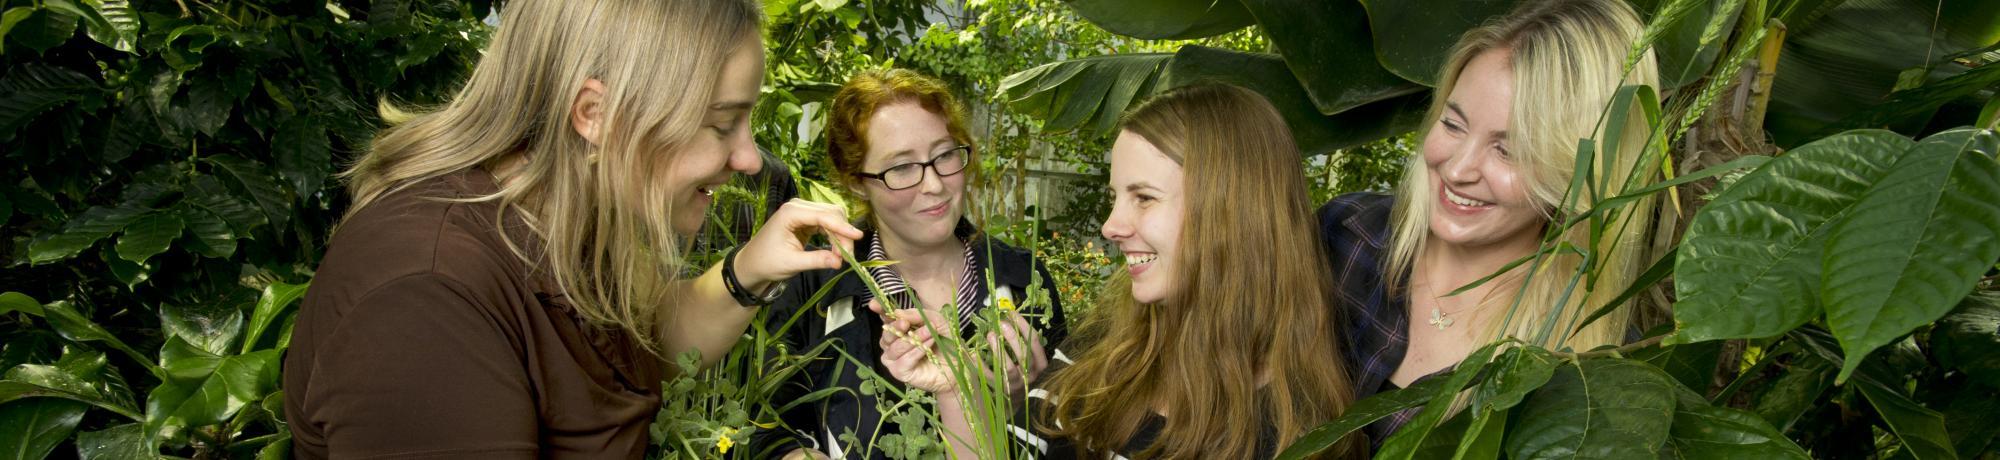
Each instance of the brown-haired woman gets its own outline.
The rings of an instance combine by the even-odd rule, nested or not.
[[[719,360],[779,283],[798,271],[839,266],[836,253],[806,250],[802,235],[824,231],[839,241],[861,237],[833,208],[800,202],[786,204],[736,253],[695,280],[674,279],[682,271],[679,240],[699,230],[715,187],[737,172],[756,172],[761,166],[747,123],[763,77],[760,6],[747,0],[517,0],[507,3],[496,35],[463,89],[445,106],[385,130],[346,175],[354,204],[335,234],[300,311],[284,367],[285,413],[299,458],[638,458],[650,446],[648,430],[662,403],[663,358],[696,349],[706,364]]]
[[[1337,418],[1352,402],[1333,311],[1328,269],[1316,240],[1300,153],[1280,115],[1263,97],[1246,89],[1217,83],[1178,88],[1156,96],[1127,114],[1111,152],[1111,183],[1116,201],[1101,230],[1124,254],[1126,268],[1107,285],[1098,311],[1085,321],[1075,339],[1082,347],[1074,362],[1058,361],[1031,395],[1032,430],[1011,429],[1021,440],[1051,457],[1269,458],[1311,428]],[[920,347],[902,340],[884,345],[892,374],[918,372],[938,365],[925,360]],[[1352,441],[1327,452],[1328,457],[1347,457],[1359,454]],[[894,327],[909,327],[921,336],[921,326],[900,320]],[[945,412],[946,423],[965,414]]]
[[[895,260],[895,265],[865,270],[891,300],[887,303],[935,318],[958,318],[958,323],[947,328],[973,340],[973,318],[1000,301],[1025,303],[1031,286],[1040,286],[1054,303],[1052,277],[1026,252],[983,235],[966,217],[971,201],[968,186],[977,169],[973,142],[965,128],[959,104],[943,82],[907,69],[870,71],[852,77],[834,97],[828,117],[829,153],[839,181],[856,201],[864,236],[850,249],[859,260]],[[870,448],[884,415],[877,409],[885,393],[861,394],[862,369],[830,352],[797,373],[775,399],[780,405],[826,388],[847,388],[782,414],[784,429],[760,431],[752,451],[787,452],[787,457],[885,458],[884,452]],[[809,308],[785,335],[796,350],[807,350],[831,341],[849,356],[868,358],[878,356],[883,323],[868,307],[881,304],[858,276],[841,276],[844,270],[822,270],[802,274],[791,282],[772,321],[786,322],[801,308]],[[1045,315],[1047,331],[1038,330],[1016,316],[1015,325],[1028,335],[1043,335],[1058,341],[1065,335],[1060,304],[1026,306],[1021,312]],[[1047,356],[1037,356],[1016,379],[1018,389],[1045,365]],[[924,388],[943,374],[897,376],[900,382]],[[809,297],[832,285],[818,304],[804,305]],[[870,369],[882,369],[878,363],[868,362]],[[852,442],[841,440],[849,432]]]

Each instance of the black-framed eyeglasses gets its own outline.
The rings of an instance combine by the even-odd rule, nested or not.
[[[968,165],[972,150],[972,146],[958,146],[940,153],[928,161],[899,164],[877,173],[856,173],[857,177],[879,180],[889,190],[904,190],[919,185],[925,178],[924,170],[928,168],[936,172],[939,177],[948,177],[962,172]]]

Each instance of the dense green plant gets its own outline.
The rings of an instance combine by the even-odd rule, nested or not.
[[[0,369],[0,436],[5,458],[38,458],[64,446],[84,458],[136,458],[162,454],[199,457],[281,456],[289,446],[277,391],[280,357],[290,337],[291,311],[345,202],[330,174],[360,149],[379,126],[375,108],[381,99],[420,104],[435,102],[455,88],[487,37],[487,1],[235,1],[8,0],[0,3],[0,103],[0,250],[7,255],[0,282],[7,307],[0,308]]]
[[[1612,106],[1647,106],[1654,141],[1644,160],[1677,166],[1655,186],[1630,192],[1560,224],[1604,231],[1634,198],[1657,195],[1669,199],[1658,243],[1658,260],[1634,286],[1596,286],[1590,262],[1572,274],[1577,289],[1617,289],[1621,299],[1596,311],[1648,298],[1673,310],[1673,323],[1624,348],[1598,350],[1545,350],[1508,341],[1474,352],[1449,375],[1359,402],[1348,415],[1311,433],[1283,456],[1296,459],[1399,409],[1425,407],[1376,454],[1388,458],[1574,458],[1981,457],[1994,455],[1993,397],[1994,263],[2000,259],[2000,135],[1995,134],[1994,84],[2000,82],[2000,12],[1991,2],[1641,0],[1633,3],[1651,16],[1645,39],[1662,55],[1664,88],[1627,88]],[[1106,130],[1105,120],[1145,94],[1199,79],[1220,79],[1250,86],[1277,100],[1308,152],[1335,149],[1409,130],[1426,86],[1458,33],[1515,2],[1172,1],[1142,9],[1120,0],[1075,0],[1069,4],[1100,25],[1134,37],[1191,39],[1255,25],[1270,37],[1277,55],[1185,47],[1173,53],[1091,57],[1045,65],[1008,79],[1017,106],[1043,118],[1050,129]],[[1561,251],[1587,257],[1598,249],[1548,243],[1530,260]],[[1700,198],[1678,191],[1722,187]],[[1582,149],[1579,166],[1596,153]],[[1553,326],[1539,334],[1570,334]],[[1671,289],[1653,290],[1671,276]]]

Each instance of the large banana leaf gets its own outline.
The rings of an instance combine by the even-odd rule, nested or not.
[[[1069,5],[1088,20],[1113,33],[1144,39],[1195,39],[1226,33],[1254,24],[1250,14],[1238,0],[1065,0]]]
[[[1356,107],[1334,116],[1322,115],[1279,56],[1260,53],[1248,53],[1190,45],[1173,54],[1139,54],[1095,57],[1047,64],[1013,75],[1002,84],[1015,108],[1045,121],[1044,130],[1080,130],[1093,135],[1108,135],[1115,127],[1117,118],[1147,95],[1197,82],[1220,82],[1234,84],[1258,91],[1274,104],[1287,121],[1301,149],[1310,155],[1356,145],[1412,129],[1422,110],[1421,95],[1404,95]]]
[[[1927,69],[1923,81],[1938,81],[1967,71],[1963,65],[1933,61],[1963,51],[1990,46],[2000,40],[2000,2],[1982,2],[1911,0],[1846,0],[1807,25],[1790,30],[1777,70],[1770,111],[1764,123],[1778,145],[1797,146],[1827,133],[1840,120],[1868,112],[1889,101],[1902,73],[1911,69]],[[1868,124],[1848,127],[1889,127],[1912,135],[1935,110],[1882,120],[1868,120]]]
[[[1244,4],[1260,24],[1293,75],[1302,85],[1321,114],[1333,115],[1367,104],[1422,91],[1425,87],[1400,77],[1380,66],[1371,45],[1368,17],[1359,4],[1351,1],[1289,0],[1245,0]]]

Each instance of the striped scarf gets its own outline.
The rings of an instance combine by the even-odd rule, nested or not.
[[[977,258],[972,244],[968,243],[964,255],[966,262],[966,269],[956,288],[956,300],[960,331],[970,331],[972,323],[972,319],[983,301],[984,291]],[[884,294],[899,306],[908,307],[920,304],[919,300],[907,282],[890,266],[868,268],[869,273]],[[868,261],[881,261],[890,260],[882,244],[882,238],[878,236],[873,239],[867,257]]]

